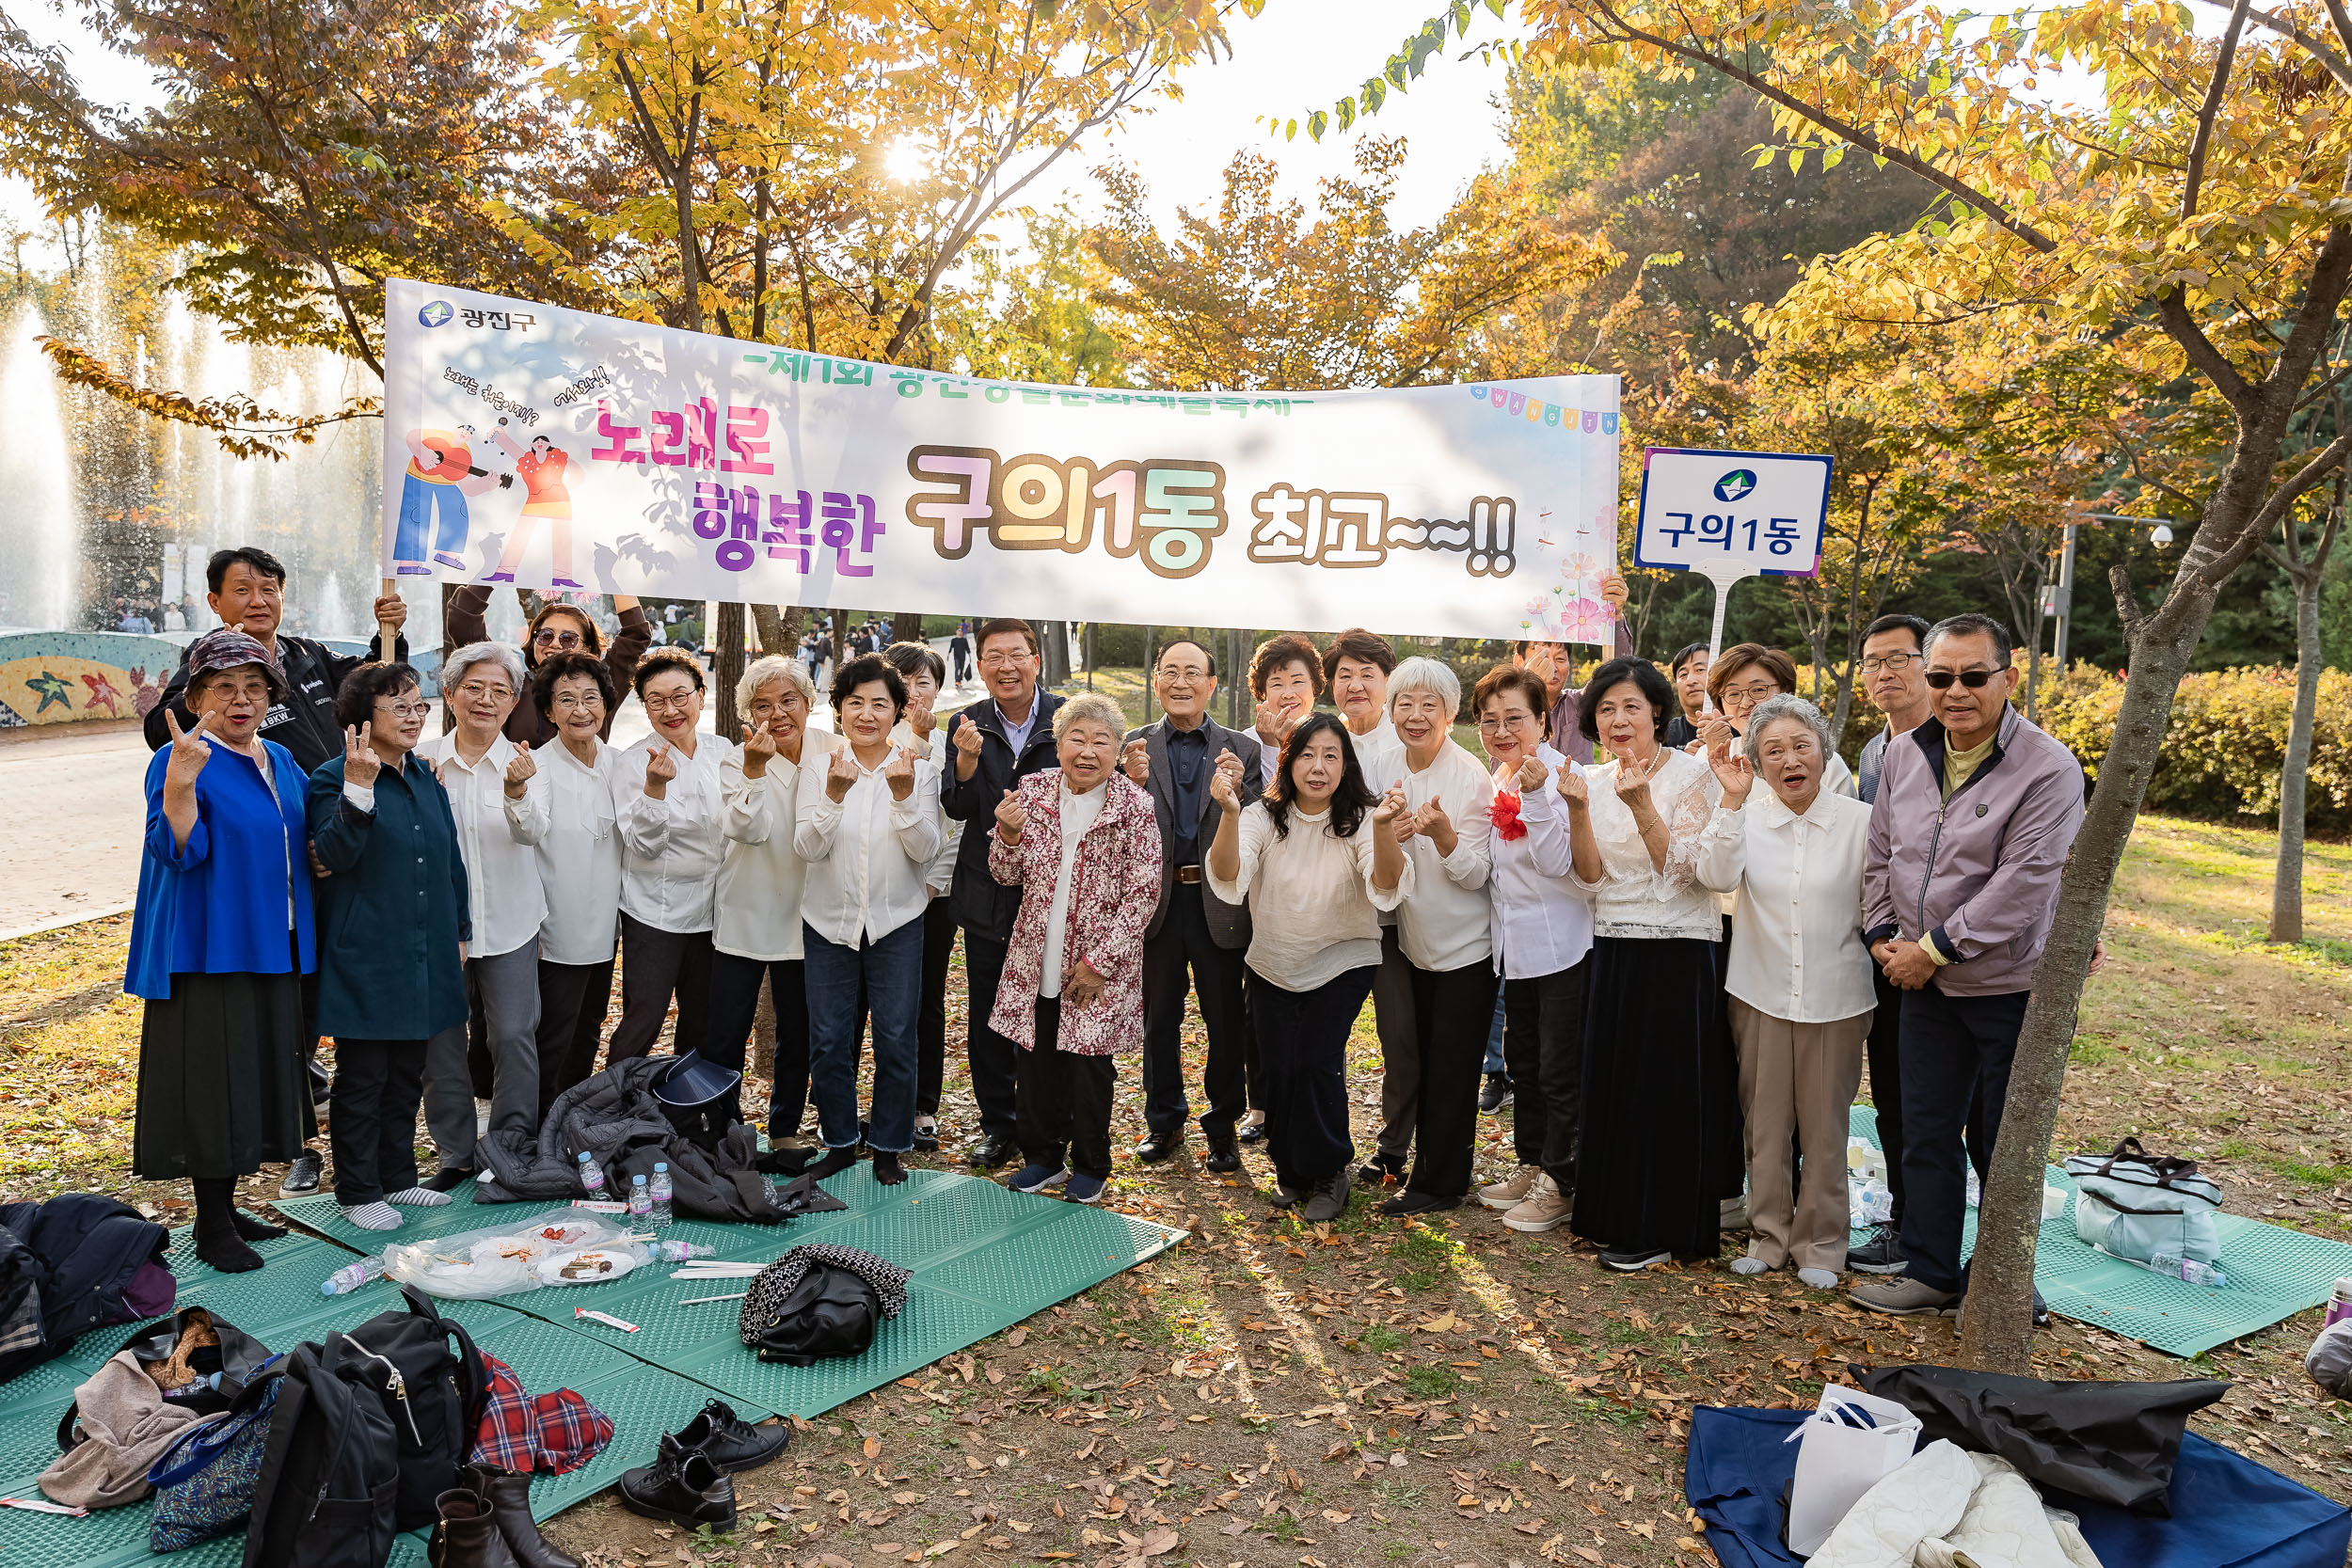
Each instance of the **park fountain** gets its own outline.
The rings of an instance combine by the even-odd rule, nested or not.
[[[37,341],[48,328],[40,309],[29,298],[22,300],[7,321],[5,346],[0,348],[0,626],[56,628],[71,625],[78,591],[79,533],[72,468],[57,386]]]

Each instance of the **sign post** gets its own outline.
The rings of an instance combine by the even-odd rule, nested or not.
[[[1715,598],[1709,643],[1710,660],[1721,652],[1728,594],[1734,582],[1755,576],[1813,576],[1818,570],[1832,468],[1830,456],[1696,449],[1646,448],[1633,560],[1642,568],[1695,571],[1714,582]]]

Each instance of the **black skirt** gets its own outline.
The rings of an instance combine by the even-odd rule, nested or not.
[[[171,999],[147,1001],[142,1029],[133,1170],[140,1180],[220,1179],[251,1174],[264,1163],[289,1162],[316,1130],[303,1059],[303,1014],[300,975],[294,974],[181,974],[173,975]]]
[[[1595,940],[1584,1041],[1581,1142],[1571,1227],[1575,1233],[1606,1248],[1645,1251],[1663,1248],[1683,1259],[1717,1256],[1721,1197],[1740,1190],[1743,1163],[1736,1052],[1728,1030],[1721,944],[1695,939],[1601,938]]]

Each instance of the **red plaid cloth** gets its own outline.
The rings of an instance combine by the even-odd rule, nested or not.
[[[564,1474],[588,1464],[610,1441],[614,1431],[612,1419],[567,1387],[537,1398],[527,1394],[507,1364],[485,1354],[482,1358],[489,1378],[489,1390],[470,1461],[511,1472]]]

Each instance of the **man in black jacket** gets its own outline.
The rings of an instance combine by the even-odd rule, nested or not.
[[[1201,643],[1180,639],[1163,650],[1153,672],[1154,689],[1166,715],[1161,722],[1130,731],[1126,753],[1130,776],[1152,796],[1159,826],[1163,861],[1159,907],[1146,934],[1142,966],[1146,1140],[1136,1152],[1147,1164],[1168,1161],[1181,1148],[1189,1110],[1180,1047],[1186,995],[1196,989],[1209,1044],[1202,1083],[1208,1105],[1200,1119],[1212,1171],[1233,1171],[1241,1165],[1234,1127],[1246,1105],[1243,953],[1249,933],[1247,911],[1216,899],[1205,886],[1200,853],[1215,834],[1216,815],[1207,785],[1221,752],[1231,752],[1243,761],[1242,800],[1254,800],[1263,790],[1258,737],[1219,725],[1207,715],[1217,685],[1215,657]]]
[[[279,633],[287,570],[272,554],[253,546],[215,551],[207,565],[208,603],[224,626],[242,628],[268,649],[286,679],[287,696],[273,704],[258,733],[285,747],[306,772],[345,753],[345,737],[334,716],[333,698],[343,679],[358,665],[381,657],[380,633],[371,642],[367,659],[337,655],[315,641]],[[194,729],[196,721],[183,699],[188,673],[184,655],[155,706],[145,717],[143,731],[151,751],[171,742],[166,713],[175,714],[183,732]],[[304,1034],[314,1104],[324,1107],[326,1071],[315,1062],[317,976],[303,975]],[[303,1196],[318,1190],[323,1162],[316,1150],[306,1146],[296,1156],[281,1184],[280,1196]],[[394,661],[405,662],[408,644],[398,633],[408,612],[398,594],[375,599],[372,616],[395,629]]]
[[[984,622],[977,633],[979,673],[991,698],[952,715],[946,734],[953,761],[942,779],[942,803],[947,817],[966,823],[950,887],[951,907],[964,935],[967,985],[967,1057],[980,1121],[980,1136],[969,1151],[970,1164],[985,1169],[1001,1164],[1014,1153],[1019,1048],[989,1025],[1021,896],[1019,888],[1000,885],[988,869],[995,806],[1022,777],[1058,766],[1052,717],[1064,699],[1038,689],[1040,659],[1037,634],[1025,621],[1003,617]]]

